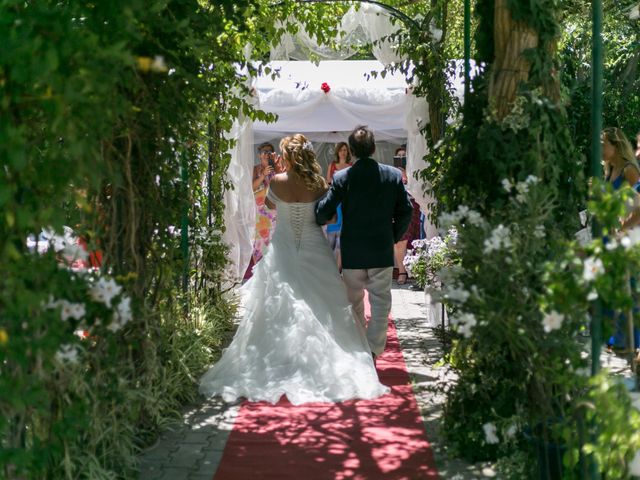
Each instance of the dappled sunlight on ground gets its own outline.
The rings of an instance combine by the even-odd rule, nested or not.
[[[243,402],[215,478],[221,480],[253,478],[270,479],[278,478],[355,480],[376,479],[409,480],[438,477],[433,458],[399,347],[394,325],[390,323],[388,344],[384,355],[379,358],[377,365],[381,381],[391,387],[391,392],[374,400],[359,400],[334,404],[318,403],[293,406],[284,398],[277,405]]]

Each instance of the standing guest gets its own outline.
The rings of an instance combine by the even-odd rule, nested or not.
[[[334,172],[342,170],[352,165],[351,157],[351,153],[348,146],[346,142],[340,142],[336,144],[334,151],[334,159],[329,166],[326,178],[327,184],[331,185],[333,178]]]
[[[265,200],[269,184],[274,175],[284,171],[280,157],[276,156],[273,144],[266,142],[258,146],[259,163],[254,166],[252,185],[257,209],[256,214],[256,226],[252,259],[254,265],[262,258],[263,252],[266,247],[269,243],[271,232],[276,220],[276,212],[268,208],[265,204]]]
[[[615,190],[620,189],[625,183],[637,190],[640,177],[640,169],[634,155],[631,144],[621,129],[614,127],[609,127],[604,129],[601,136],[603,165],[606,181],[611,183]],[[617,317],[615,333],[608,339],[607,346],[609,350],[618,349],[624,349],[627,345],[626,325],[627,321],[626,315],[622,314],[617,315],[612,311],[605,311],[610,316]],[[630,219],[637,217],[637,213],[633,212],[630,217],[621,221],[620,229],[624,231],[631,228],[636,221]],[[634,345],[636,349],[640,345],[640,330],[634,326]],[[632,276],[631,283],[634,289],[636,280]]]
[[[316,205],[316,220],[319,225],[323,225],[336,214],[337,207],[341,202],[344,222],[341,234],[342,272],[348,296],[357,320],[367,333],[367,339],[374,359],[382,353],[386,343],[389,313],[391,308],[391,286],[394,260],[393,245],[400,240],[411,220],[412,210],[402,179],[401,172],[391,166],[380,164],[371,157],[375,151],[374,133],[367,126],[358,126],[349,137],[349,146],[356,159],[353,166],[336,173],[329,191]],[[367,325],[364,313],[364,290],[368,291],[371,310],[370,320]]]
[[[400,240],[394,244],[394,250],[395,262],[398,269],[397,281],[398,285],[403,285],[407,283],[408,279],[408,274],[404,265],[404,259],[406,255],[408,245],[413,241],[421,238],[420,231],[421,227],[420,222],[420,217],[421,213],[420,208],[411,195],[409,195],[409,199],[412,205],[413,209],[411,221],[407,230]],[[401,170],[403,183],[406,185],[408,181],[406,171],[406,148],[404,145],[395,150],[394,156],[394,164]]]
[[[339,171],[352,166],[351,157],[351,153],[348,146],[345,142],[340,142],[336,144],[334,151],[334,159],[329,166],[327,173],[327,184],[331,185],[335,172]],[[335,257],[340,272],[341,270],[340,233],[342,226],[342,210],[340,204],[337,209],[337,219],[335,223],[330,223],[326,225],[326,235]]]
[[[630,143],[620,128],[612,127],[608,127],[603,130],[601,141],[602,141],[602,149],[604,173],[606,181],[610,182],[616,190],[620,188],[624,182],[633,187],[637,184],[640,179],[640,168],[634,154]]]

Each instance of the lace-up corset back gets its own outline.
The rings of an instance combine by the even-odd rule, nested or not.
[[[276,206],[278,219],[274,233],[274,239],[278,237],[285,242],[292,241],[297,251],[303,244],[305,239],[315,239],[319,234],[322,235],[321,230],[315,222],[315,202],[286,202],[279,199],[275,193],[270,189],[267,196]]]

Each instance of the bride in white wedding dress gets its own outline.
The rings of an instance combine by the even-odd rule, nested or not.
[[[326,192],[327,187],[311,145],[302,134],[283,138],[279,145],[288,171],[272,178],[267,196],[267,206],[277,209],[277,220],[274,233],[265,255],[254,269],[253,276],[242,288],[245,312],[233,340],[220,359],[200,380],[200,392],[206,396],[221,395],[225,401],[233,401],[240,397],[253,401],[264,400],[275,404],[284,394],[292,404],[311,402],[334,402],[357,398],[370,399],[386,393],[389,389],[380,383],[364,331],[354,317],[330,247],[315,219],[315,202]]]

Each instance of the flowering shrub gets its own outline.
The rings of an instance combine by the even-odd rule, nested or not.
[[[588,209],[602,229],[603,236],[593,239],[589,243],[571,242],[561,256],[547,264],[544,280],[546,287],[540,299],[543,327],[550,341],[556,342],[581,327],[585,328],[592,314],[600,315],[604,306],[603,325],[604,338],[598,339],[602,342],[618,328],[622,328],[628,337],[627,325],[616,326],[620,314],[626,316],[636,308],[639,290],[636,283],[631,281],[632,273],[640,271],[640,226],[624,233],[619,231],[620,218],[626,216],[635,193],[629,188],[614,192],[610,184],[595,181],[592,188],[592,198]],[[640,436],[637,432],[640,425],[640,413],[632,407],[626,387],[605,373],[591,379],[584,393],[571,404],[570,411],[573,418],[585,418],[593,430],[587,438],[595,439],[584,446],[584,452],[593,453],[602,472],[606,472],[608,478],[628,478],[629,474],[640,475],[640,464],[633,459],[639,458]],[[575,431],[568,427],[563,430],[564,441],[572,447],[567,457],[567,465],[577,464],[579,443]],[[576,373],[585,375],[585,368],[577,368]],[[638,318],[634,316],[635,326],[640,325]]]
[[[437,273],[446,267],[450,267],[458,261],[455,249],[457,237],[457,231],[452,227],[447,233],[445,237],[436,236],[428,240],[424,239],[414,240],[412,243],[412,249],[405,257],[404,264],[410,277],[412,277],[420,288],[425,288],[426,284],[434,286],[439,282]]]
[[[206,207],[210,198],[210,223],[221,229],[229,141],[222,137],[240,111],[251,116],[251,109],[232,93],[241,82],[233,59],[242,58],[242,43],[218,36],[237,20],[241,36],[247,0],[217,2],[116,0],[108,2],[2,2],[2,16],[10,29],[0,29],[0,88],[4,100],[0,106],[0,158],[0,345],[0,478],[134,478],[135,455],[152,440],[160,425],[178,414],[182,402],[196,398],[195,380],[214,358],[231,319],[231,304],[221,299],[221,287],[215,283],[226,262],[224,248],[217,242],[187,256],[165,229],[187,220],[194,226],[207,224]],[[65,225],[70,225],[88,246],[88,252],[102,251],[101,272],[85,269],[92,259]],[[188,293],[179,287],[182,274],[188,281]],[[207,155],[212,158],[214,168],[207,172]]]
[[[535,176],[529,175],[522,180],[506,179],[500,185],[508,199],[499,216],[491,219],[464,205],[440,216],[440,225],[444,230],[454,226],[459,233],[455,247],[461,261],[438,272],[444,287],[435,297],[449,305],[451,326],[458,335],[451,354],[451,365],[459,376],[457,384],[450,390],[445,411],[445,431],[452,444],[476,459],[505,454],[514,447],[511,440],[521,437],[524,425],[533,424],[539,419],[562,416],[566,409],[567,398],[572,398],[582,379],[574,371],[587,365],[582,358],[576,335],[587,319],[576,312],[565,326],[573,325],[550,338],[544,327],[545,312],[541,305],[541,296],[544,291],[545,262],[553,257],[554,250],[549,247],[558,241],[551,228],[554,197],[547,186]]]
[[[523,430],[560,419],[558,428],[541,429],[537,434],[566,445],[565,468],[577,468],[580,453],[593,453],[598,459],[600,468],[613,478],[624,478],[640,445],[640,436],[634,433],[640,416],[629,409],[629,399],[625,392],[602,375],[588,382],[588,356],[581,335],[589,327],[594,300],[599,299],[607,308],[617,312],[630,311],[635,303],[628,272],[640,271],[640,229],[615,236],[619,218],[625,214],[630,191],[612,192],[610,185],[594,184],[594,198],[588,208],[609,239],[597,238],[587,245],[555,239],[556,249],[549,249],[549,215],[552,199],[545,187],[532,176],[521,182],[503,182],[504,189],[510,194],[508,207],[497,226],[465,205],[441,217],[442,224],[454,223],[459,230],[458,248],[462,263],[441,273],[445,284],[440,297],[452,306],[451,323],[458,336],[452,355],[452,365],[460,379],[449,393],[445,421],[449,438],[461,449],[473,446],[478,458],[491,455],[511,455],[513,439],[522,438]],[[611,318],[605,325],[605,336],[613,332],[614,322]],[[612,450],[612,438],[624,438],[624,444]],[[606,415],[602,417],[591,409],[595,402]],[[585,437],[596,439],[583,445]]]

